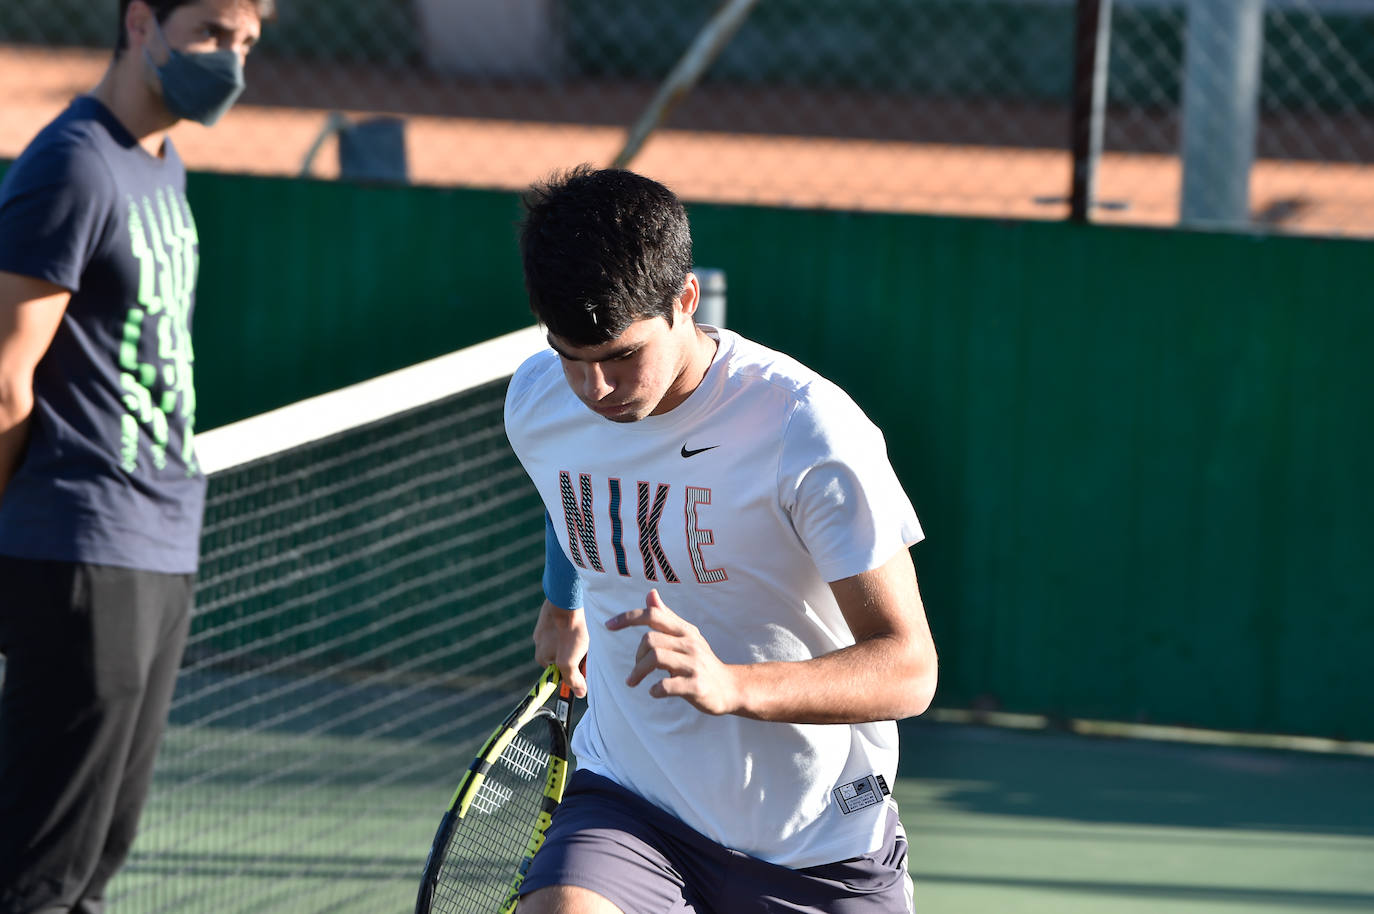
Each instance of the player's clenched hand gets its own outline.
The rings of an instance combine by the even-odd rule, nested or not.
[[[663,670],[669,675],[650,687],[649,692],[655,697],[681,697],[705,713],[716,715],[735,712],[739,706],[738,690],[731,667],[720,661],[697,628],[672,612],[654,589],[647,594],[645,607],[628,611],[612,618],[605,625],[613,631],[641,625],[650,630],[642,636],[636,655],[636,664],[625,682],[633,688],[654,670]]]
[[[581,668],[588,650],[589,640],[583,610],[563,610],[546,599],[543,604],[534,629],[535,659],[542,666],[556,663],[563,678],[568,684],[574,695],[580,698],[586,696],[586,682]]]

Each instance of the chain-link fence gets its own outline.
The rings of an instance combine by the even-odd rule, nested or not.
[[[1072,184],[1077,0],[760,0],[651,136],[632,165],[671,184],[688,199],[1040,218],[1065,218]],[[183,124],[174,135],[191,168],[334,178],[339,176],[514,188],[578,161],[611,162],[671,71],[723,5],[707,0],[279,0],[280,12],[249,64],[249,92],[214,131]],[[1217,222],[1328,234],[1374,235],[1374,0],[1115,0],[1109,7],[1103,130],[1092,219],[1162,224]],[[11,157],[68,99],[99,80],[115,30],[116,0],[4,0],[0,14],[0,157]]]

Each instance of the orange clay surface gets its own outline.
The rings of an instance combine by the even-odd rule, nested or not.
[[[1065,217],[1072,164],[1066,150],[661,129],[653,135],[631,166],[666,183],[688,200],[998,217],[1057,219]],[[555,170],[580,162],[609,163],[625,141],[625,128],[523,120],[406,114],[406,141],[413,183],[519,189]],[[1252,171],[1252,207],[1260,219],[1286,231],[1346,235],[1374,235],[1374,165],[1259,160]],[[173,139],[190,169],[287,176],[301,175],[306,156],[325,126],[329,111],[323,108],[239,104],[214,130],[187,123],[173,129]],[[109,58],[104,51],[0,46],[0,158],[11,158],[73,97],[97,83]],[[1166,226],[1177,222],[1181,164],[1175,155],[1107,153],[1101,160],[1097,199],[1124,207],[1099,210],[1096,221]],[[338,175],[336,146],[327,138],[310,165],[309,175],[326,180]],[[385,95],[386,89],[369,82],[369,92]]]

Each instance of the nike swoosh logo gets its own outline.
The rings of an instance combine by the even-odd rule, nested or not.
[[[684,443],[680,453],[683,458],[689,458],[698,454],[714,449],[719,446],[712,446],[696,449],[689,450]]]

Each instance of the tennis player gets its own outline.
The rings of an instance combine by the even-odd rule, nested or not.
[[[538,663],[555,662],[589,706],[573,738],[579,769],[523,884],[522,914],[804,912],[896,914],[911,909],[904,833],[888,789],[897,772],[897,720],[924,712],[936,688],[936,657],[908,548],[923,537],[917,518],[888,461],[882,435],[842,390],[788,357],[727,331],[693,322],[700,295],[686,210],[667,187],[631,172],[582,167],[530,190],[520,242],[528,297],[552,348],[527,360],[513,377],[505,404],[510,442],[542,496],[562,548],[582,582],[582,608],[570,611],[546,600],[534,632]]]
[[[185,640],[198,553],[205,485],[193,451],[194,398],[190,328],[200,244],[185,194],[185,169],[166,133],[182,118],[213,124],[244,88],[242,65],[272,7],[271,0],[121,0],[117,49],[99,86],[76,99],[31,142],[0,184],[0,651],[8,660],[0,700],[0,912],[99,912],[106,884],[124,860],[135,837]]]

